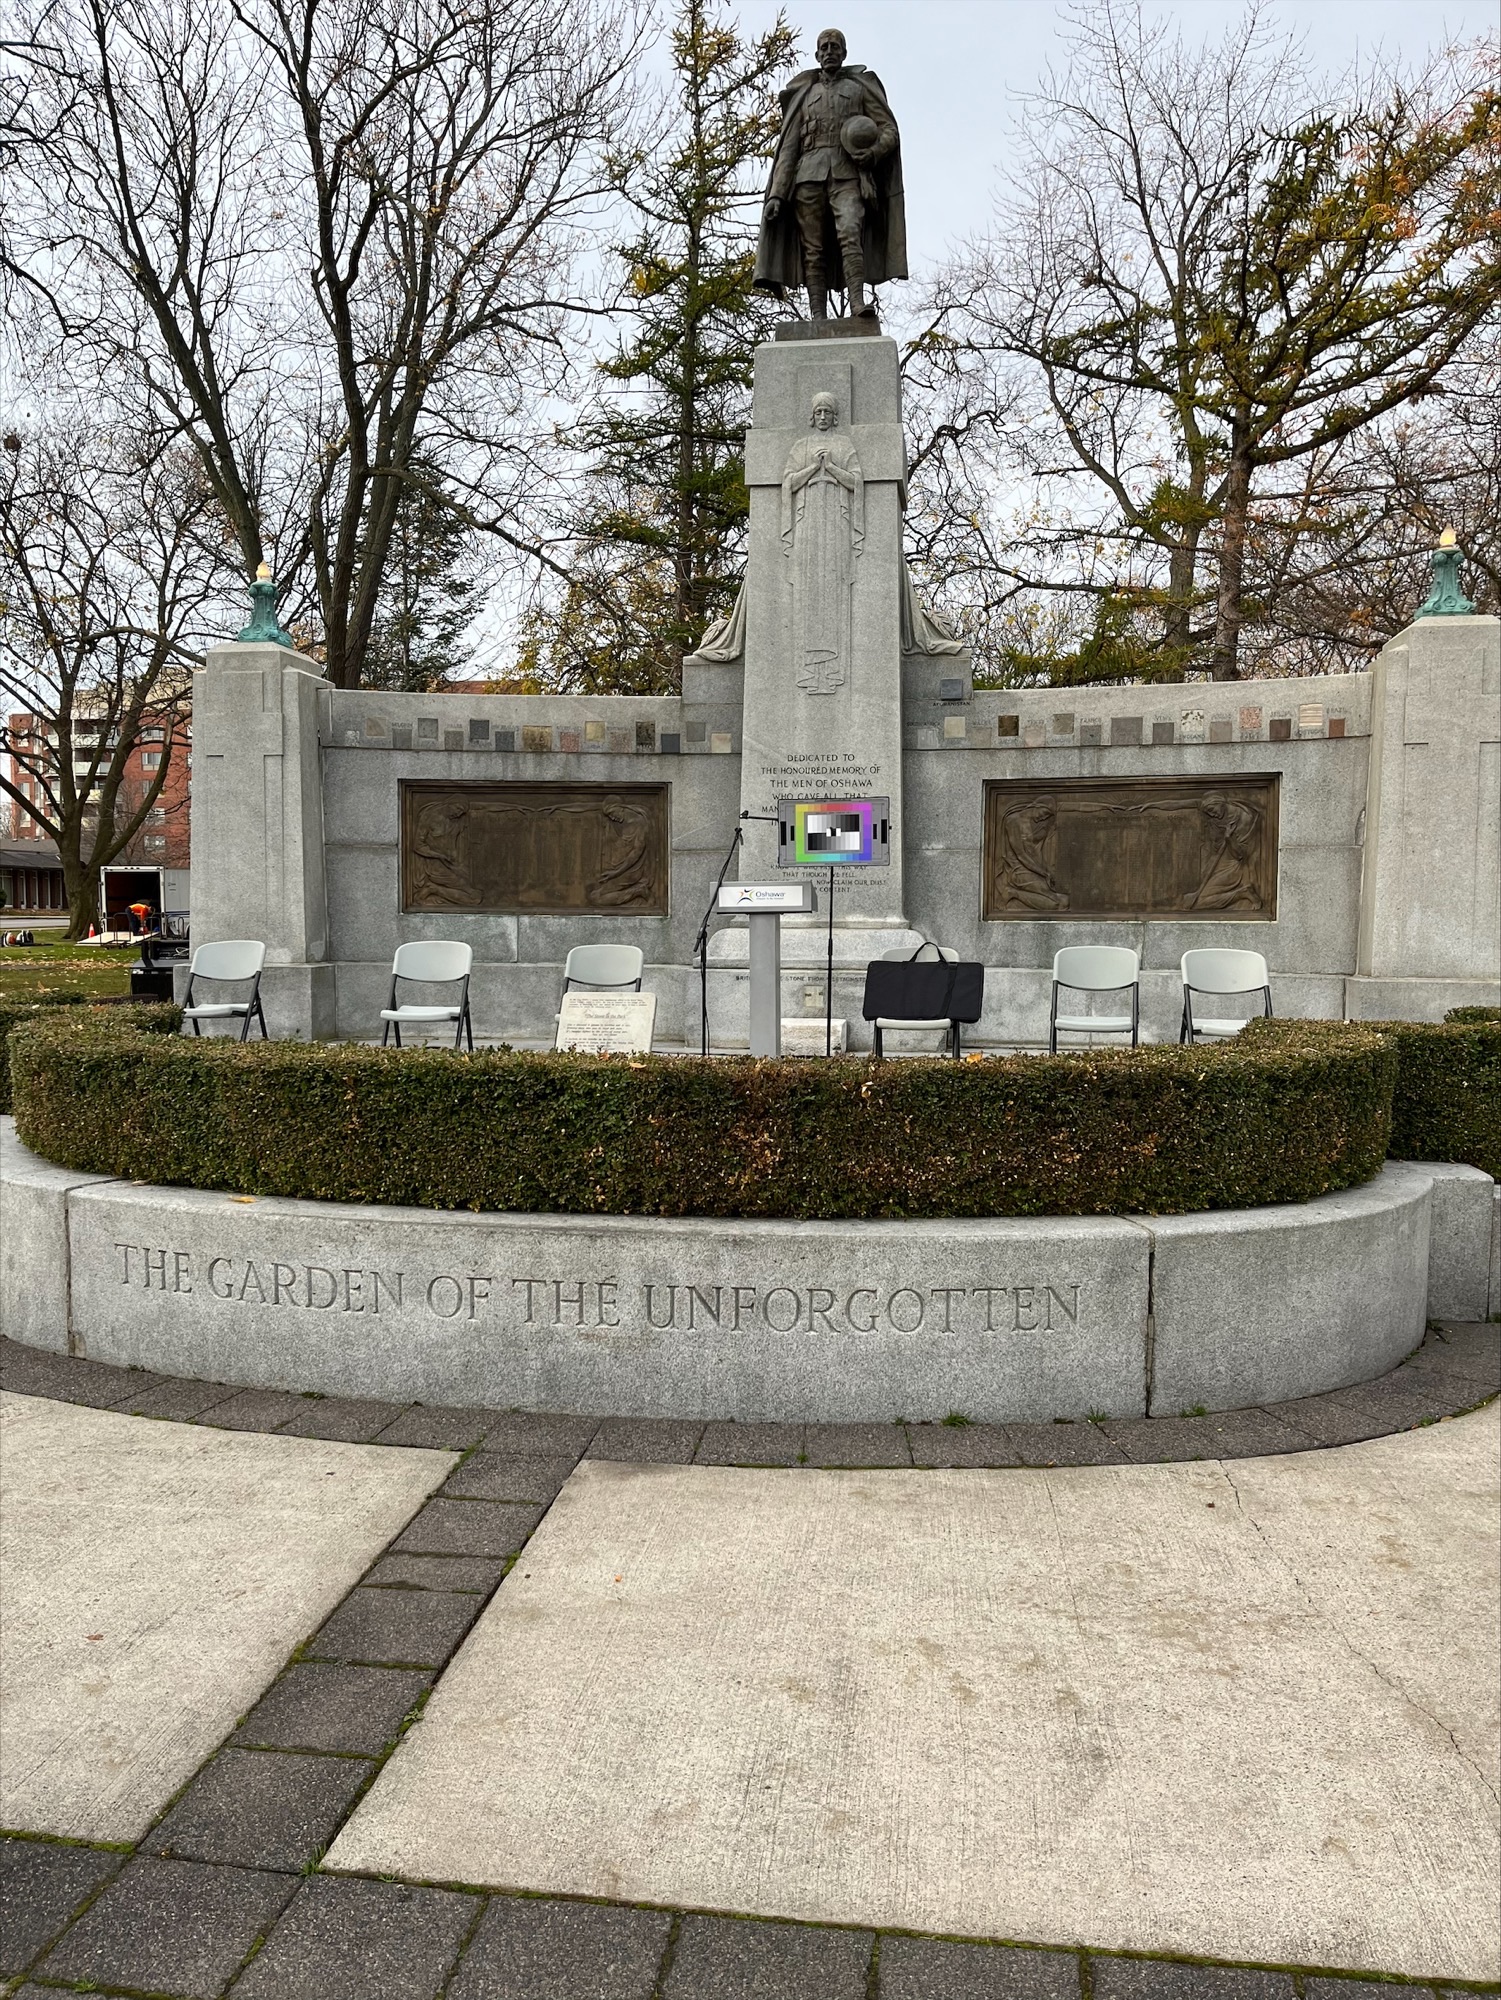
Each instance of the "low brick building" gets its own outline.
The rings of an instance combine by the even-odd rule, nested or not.
[[[67,901],[63,872],[54,842],[42,836],[19,840],[8,840],[0,845],[0,928],[12,928],[11,918],[65,912]]]

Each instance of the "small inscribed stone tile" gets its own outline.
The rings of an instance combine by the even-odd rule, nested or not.
[[[944,741],[963,741],[967,735],[967,722],[965,717],[944,717],[942,730]]]
[[[1249,705],[1240,707],[1238,720],[1241,733],[1259,731],[1262,726],[1262,708],[1258,705]]]
[[[553,732],[549,726],[522,726],[522,742],[523,752],[530,754],[543,754],[551,752],[553,745]]]
[[[707,724],[703,721],[690,720],[686,726],[686,741],[691,744],[701,744],[705,742],[707,735]]]
[[[731,732],[715,732],[710,735],[709,746],[711,754],[733,754],[733,737]]]
[[[491,725],[488,719],[471,718],[468,723],[468,741],[471,746],[488,746],[491,736]]]
[[[939,701],[944,702],[960,702],[966,699],[966,683],[962,677],[955,676],[941,678],[939,684]]]
[[[1209,741],[1216,744],[1232,742],[1232,718],[1227,715],[1211,717],[1209,724]]]
[[[592,747],[605,745],[607,734],[606,724],[600,720],[587,720],[584,725],[584,742]]]
[[[1045,726],[1041,721],[1033,722],[1029,721],[1025,726],[1025,731],[1023,741],[1025,747],[1031,748],[1043,747],[1045,743]]]
[[[1328,722],[1328,734],[1331,739],[1345,739],[1347,728],[1346,719],[1343,715],[1330,715]]]
[[[1180,737],[1184,743],[1197,743],[1203,740],[1205,719],[1203,710],[1188,709],[1181,712],[1180,721]]]
[[[1081,722],[1079,728],[1079,742],[1081,747],[1099,747],[1102,741],[1103,724],[1101,719],[1090,719]]]
[[[679,732],[664,732],[660,735],[659,748],[661,754],[668,755],[677,755],[681,753],[681,737]]]
[[[1110,742],[1112,746],[1136,746],[1141,744],[1143,719],[1139,716],[1117,716],[1110,719]]]
[[[373,716],[365,716],[363,726],[366,739],[384,739],[387,734],[387,727],[384,718]]]
[[[439,722],[437,717],[419,717],[417,725],[417,739],[419,743],[436,745],[439,739]]]
[[[445,729],[443,733],[443,747],[446,752],[461,751],[465,746],[465,738],[463,729]]]
[[[1321,731],[1324,724],[1324,709],[1322,704],[1314,703],[1304,703],[1299,705],[1297,716],[1300,731]]]
[[[997,722],[997,733],[999,738],[1016,738],[1019,734],[1019,716],[1015,714],[999,714]]]
[[[608,751],[611,755],[631,754],[633,750],[632,731],[628,728],[611,728],[608,733],[607,745]]]
[[[1292,718],[1285,716],[1273,716],[1270,721],[1269,730],[1270,741],[1285,742],[1291,740],[1292,730]]]
[[[581,751],[581,731],[576,728],[560,728],[558,732],[558,747],[561,752],[575,754]]]
[[[393,749],[400,750],[410,750],[413,746],[413,733],[411,725],[398,725],[393,725],[391,735]]]
[[[514,752],[516,748],[516,732],[514,728],[497,728],[494,733],[494,748],[500,752]]]
[[[638,752],[653,752],[656,748],[656,724],[652,721],[637,721],[635,725],[635,747]]]
[[[1073,734],[1075,726],[1075,716],[1071,713],[1054,713],[1051,722],[1051,730],[1053,734],[1067,736]]]
[[[1171,720],[1153,719],[1151,726],[1151,741],[1154,746],[1172,745],[1174,738],[1174,726]]]

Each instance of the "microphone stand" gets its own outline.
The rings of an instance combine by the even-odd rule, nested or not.
[[[835,865],[831,864],[829,870],[828,898],[829,902],[826,967],[826,1058],[832,1055],[832,1001],[834,926]]]
[[[707,993],[707,950],[712,920],[717,908],[718,894],[725,880],[730,866],[743,842],[743,823],[754,820],[777,825],[776,816],[754,815],[747,810],[741,812],[731,843],[722,864],[696,939],[694,948],[699,962],[701,994],[701,1055],[707,1059],[709,1052],[709,1027]]]

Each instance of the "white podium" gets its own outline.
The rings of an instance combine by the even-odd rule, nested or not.
[[[749,918],[749,1045],[752,1056],[778,1057],[781,1052],[780,947],[780,917],[785,913],[810,914],[817,909],[814,887],[805,881],[764,884],[738,882],[720,885],[717,907],[721,914],[743,914]]]

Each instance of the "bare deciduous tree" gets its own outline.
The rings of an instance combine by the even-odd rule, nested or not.
[[[358,684],[402,507],[441,474],[436,503],[518,549],[529,548],[523,516],[543,404],[560,379],[575,236],[608,180],[608,145],[626,106],[633,29],[625,10],[601,0],[233,0],[227,11],[192,0],[21,0],[13,142],[20,186],[9,220],[7,253],[18,300],[30,305],[31,330],[107,381],[139,373],[149,391],[163,446],[179,438],[193,449],[248,569],[269,553],[295,586],[283,614],[321,650],[336,684]]]
[[[1252,515],[1246,555],[1246,590],[1258,614],[1246,632],[1255,671],[1327,671],[1365,663],[1410,617],[1431,584],[1428,559],[1444,528],[1453,527],[1466,559],[1467,586],[1479,610],[1495,613],[1501,598],[1501,336],[1488,329],[1449,372],[1442,388],[1304,463],[1298,480],[1262,491]]]
[[[1268,32],[1253,6],[1218,47],[1193,48],[1125,0],[1099,0],[1079,14],[1073,63],[1031,105],[1028,169],[991,238],[944,277],[933,315],[981,406],[996,406],[995,379],[1012,392],[1007,470],[1021,534],[1010,567],[1035,588],[1085,592],[1106,619],[1156,618],[1137,665],[1169,674],[1207,665],[1218,678],[1236,677],[1263,496],[1285,516],[1305,463],[1326,470],[1343,445],[1439,384],[1501,302],[1501,97],[1480,55],[1437,64],[1411,87],[1390,76],[1349,84],[1331,106],[1300,65],[1295,45]]]
[[[71,937],[83,936],[97,917],[99,871],[128,848],[160,797],[174,757],[181,757],[190,700],[190,673],[224,566],[222,523],[195,454],[180,448],[162,459],[143,452],[138,436],[91,427],[79,414],[68,424],[54,411],[47,426],[28,437],[8,432],[0,460],[0,792],[56,842],[68,896]],[[130,779],[131,760],[147,724],[163,731],[160,765],[145,787]]]

